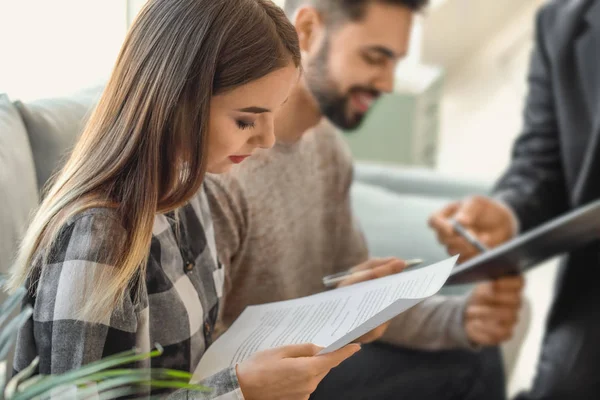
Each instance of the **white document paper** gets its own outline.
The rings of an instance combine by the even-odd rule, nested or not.
[[[433,265],[297,299],[247,307],[229,329],[205,353],[194,374],[192,381],[199,381],[223,369],[240,363],[259,351],[291,344],[313,343],[324,348],[320,354],[334,351],[348,344],[439,291],[447,280],[458,257],[454,257]]]

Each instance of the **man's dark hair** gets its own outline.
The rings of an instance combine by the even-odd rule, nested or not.
[[[368,5],[375,2],[380,3],[389,4],[407,7],[415,11],[419,11],[427,5],[430,0],[285,0],[284,9],[289,18],[292,18],[298,8],[305,5],[309,5],[316,8],[325,15],[327,19],[331,22],[357,21],[361,20],[364,16]]]

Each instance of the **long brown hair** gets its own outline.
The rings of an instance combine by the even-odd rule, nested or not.
[[[139,285],[145,273],[155,214],[173,210],[185,204],[200,188],[206,168],[207,130],[211,97],[262,77],[291,63],[300,66],[300,52],[295,30],[281,9],[268,0],[150,0],[137,17],[126,38],[107,86],[82,135],[61,172],[55,177],[24,238],[12,272],[9,288],[14,289],[23,284],[35,269],[34,262],[39,254],[46,256],[68,218],[92,207],[114,207],[128,234],[127,242],[114,244],[118,269],[96,285],[80,312],[93,320],[107,316],[119,306],[128,286],[135,280]]]

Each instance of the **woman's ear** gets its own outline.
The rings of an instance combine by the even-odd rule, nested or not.
[[[310,53],[316,50],[315,45],[319,43],[319,39],[323,32],[324,28],[321,14],[314,7],[306,6],[297,10],[294,19],[294,23],[299,39],[300,48],[302,52]]]

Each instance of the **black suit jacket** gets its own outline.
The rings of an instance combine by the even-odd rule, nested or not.
[[[592,0],[552,0],[539,12],[536,23],[535,45],[528,78],[529,90],[524,116],[524,131],[515,144],[511,166],[496,186],[495,193],[512,207],[520,222],[522,231],[526,231],[563,213],[600,197],[600,1]],[[582,392],[589,394],[592,387],[598,389],[600,358],[600,273],[600,245],[596,243],[568,255],[562,264],[557,284],[555,300],[550,313],[544,347],[539,367],[535,390],[551,399]]]

